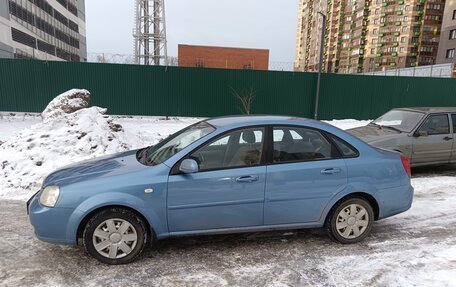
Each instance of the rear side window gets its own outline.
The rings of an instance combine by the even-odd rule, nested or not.
[[[295,162],[328,159],[339,157],[337,150],[319,131],[307,128],[293,127],[273,127],[273,163],[288,162]]]
[[[356,157],[358,154],[358,152],[350,145],[346,142],[339,138],[333,135],[330,135],[331,138],[339,149],[345,158],[346,157]]]

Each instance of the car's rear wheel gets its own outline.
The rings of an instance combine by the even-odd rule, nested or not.
[[[326,226],[329,236],[334,240],[341,243],[346,244],[356,243],[362,240],[370,233],[374,219],[374,213],[372,207],[369,202],[361,198],[349,198],[337,204],[327,218]]]
[[[134,261],[142,252],[146,244],[148,237],[144,221],[130,210],[118,208],[111,208],[103,210],[96,214],[89,220],[84,229],[83,238],[84,247],[89,254],[101,262],[115,265],[128,263]]]

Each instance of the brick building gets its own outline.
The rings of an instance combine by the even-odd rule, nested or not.
[[[260,70],[268,70],[269,66],[269,50],[261,49],[230,48],[226,47],[199,46],[186,45],[178,45],[178,65],[182,67],[220,68],[223,69],[237,69]]]

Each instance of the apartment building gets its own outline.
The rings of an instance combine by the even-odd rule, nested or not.
[[[85,4],[84,0],[0,0],[0,58],[21,58],[47,60],[76,61],[87,61],[87,55],[85,17]]]
[[[299,7],[298,35],[295,66],[295,70],[302,71],[315,71],[318,67],[320,38],[322,26],[322,17],[318,12],[326,14],[326,27],[325,32],[323,70],[328,72],[339,73],[361,73],[385,70],[386,69],[427,65],[436,63],[441,24],[445,4],[445,0],[318,0],[314,1],[302,0]]]
[[[456,49],[456,0],[447,0],[445,5],[445,9],[444,13],[442,26],[438,52],[437,59],[437,64],[450,63],[456,63],[455,51]]]

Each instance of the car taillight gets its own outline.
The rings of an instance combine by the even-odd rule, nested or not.
[[[405,170],[409,177],[411,177],[411,171],[409,158],[406,156],[401,156],[401,158],[402,164]]]

